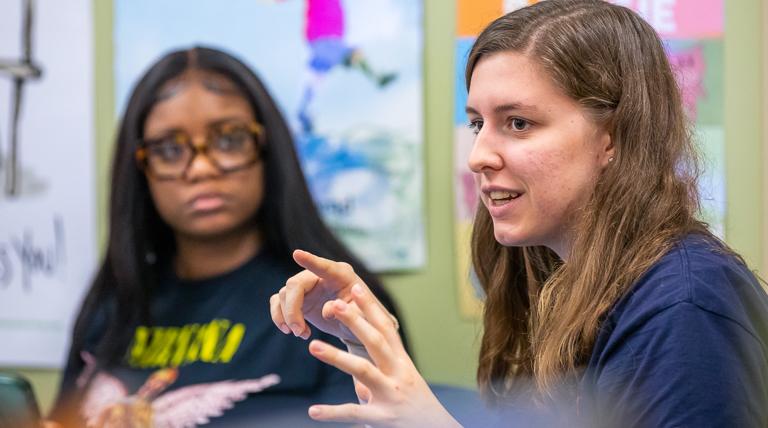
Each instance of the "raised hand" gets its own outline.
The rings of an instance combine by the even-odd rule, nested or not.
[[[355,285],[348,290],[351,299],[339,299],[326,304],[328,316],[343,323],[365,348],[370,360],[340,350],[317,339],[310,343],[310,352],[319,359],[355,377],[357,393],[363,404],[317,405],[310,407],[309,414],[315,420],[366,424],[373,427],[461,427],[438,401],[404,349],[396,329],[389,315],[381,306],[370,291],[359,285]]]
[[[321,330],[345,340],[357,342],[355,336],[344,324],[333,318],[328,304],[337,299],[347,302],[352,302],[351,287],[356,284],[367,290],[367,287],[349,264],[333,261],[316,256],[306,251],[296,250],[293,254],[294,260],[306,270],[288,279],[279,292],[270,298],[270,307],[272,320],[283,333],[288,334],[292,333],[297,336],[306,339],[310,336],[310,329],[305,320]],[[382,305],[376,299],[376,304],[384,310]]]

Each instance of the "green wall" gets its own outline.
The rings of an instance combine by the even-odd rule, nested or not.
[[[403,310],[412,340],[416,362],[427,379],[434,382],[474,385],[474,375],[481,331],[479,322],[461,319],[458,309],[457,275],[455,265],[453,179],[453,130],[455,11],[455,2],[444,0],[425,0],[424,88],[425,92],[425,208],[428,258],[426,268],[417,273],[386,276],[387,282]]]
[[[400,304],[412,340],[416,361],[426,378],[433,382],[473,385],[477,352],[481,330],[478,322],[460,318],[458,313],[457,278],[454,266],[455,254],[453,219],[452,162],[453,127],[452,123],[455,2],[451,0],[425,0],[425,53],[424,57],[425,125],[425,220],[428,248],[427,266],[419,272],[387,275],[385,279]],[[761,201],[761,160],[762,68],[761,31],[762,13],[760,0],[726,0],[725,72],[725,118],[727,149],[728,206],[726,224],[727,239],[756,268],[768,246],[761,239],[763,212]],[[96,120],[98,189],[100,216],[99,232],[103,242],[106,221],[107,173],[115,122],[112,70],[112,1],[94,0]],[[52,370],[22,370],[32,380],[44,408],[48,408],[56,390],[59,374]]]
[[[763,116],[763,98],[768,88],[763,88],[763,76],[768,70],[763,70],[762,57],[765,53],[763,31],[763,13],[761,0],[726,0],[725,70],[724,74],[725,84],[724,101],[726,145],[726,162],[728,207],[726,215],[726,241],[745,257],[750,266],[762,269],[762,277],[766,277],[768,266],[760,266],[764,250],[768,252],[768,243],[762,241],[764,235],[760,232],[768,225],[765,221],[764,205],[761,201],[763,190],[762,174],[767,173],[763,164],[764,157],[763,132],[767,131],[761,124]]]

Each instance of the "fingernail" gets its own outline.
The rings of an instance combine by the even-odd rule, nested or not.
[[[292,331],[294,335],[298,337],[300,333],[300,327],[298,324],[294,323],[293,322],[290,326],[290,330]]]
[[[320,416],[321,412],[320,409],[314,406],[311,406],[308,411],[310,417],[316,417]]]
[[[352,291],[355,295],[359,296],[363,296],[364,294],[364,292],[362,286],[359,284],[354,284],[352,288]]]
[[[282,323],[279,325],[279,329],[285,334],[290,334],[291,332],[290,328],[284,323]]]

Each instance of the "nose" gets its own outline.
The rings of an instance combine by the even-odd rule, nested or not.
[[[471,171],[475,173],[481,173],[488,170],[500,170],[503,166],[503,161],[497,150],[496,143],[493,135],[490,129],[486,126],[480,130],[476,136],[468,161],[468,165]]]
[[[221,172],[217,166],[205,151],[206,147],[205,137],[200,139],[193,139],[192,144],[195,149],[193,156],[183,178],[188,181],[193,182],[208,178],[215,177],[221,175]]]

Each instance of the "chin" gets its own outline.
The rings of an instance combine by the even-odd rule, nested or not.
[[[497,242],[503,246],[508,247],[541,246],[544,239],[541,239],[541,235],[532,233],[533,231],[525,229],[516,224],[512,225],[508,224],[500,224],[494,223],[494,237]]]
[[[223,219],[215,219],[211,218],[204,221],[197,221],[185,228],[188,235],[203,238],[210,238],[223,235],[227,235],[237,228],[237,225],[230,221]]]
[[[494,236],[497,242],[502,245],[506,247],[516,247],[525,245],[525,241],[520,238],[520,237],[508,232],[494,230]]]

